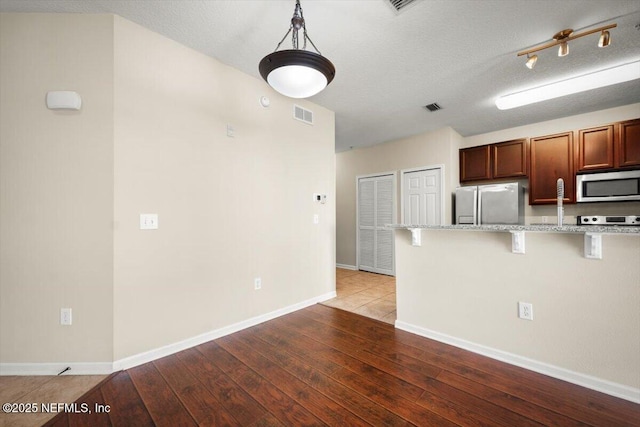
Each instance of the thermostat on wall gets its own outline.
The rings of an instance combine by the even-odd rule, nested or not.
[[[314,193],[313,196],[314,201],[324,204],[326,203],[327,195],[324,194]]]
[[[52,109],[59,109],[80,110],[82,101],[80,96],[77,92],[71,91],[51,91],[47,93],[46,102],[47,108]]]

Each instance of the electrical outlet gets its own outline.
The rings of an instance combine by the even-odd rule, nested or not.
[[[259,277],[254,279],[254,289],[256,290],[260,290],[261,288],[261,277],[260,279]]]
[[[533,307],[531,303],[519,302],[518,303],[518,317],[522,319],[529,320],[533,320]]]
[[[72,325],[72,309],[70,308],[61,308],[60,315],[60,324],[65,326]]]
[[[140,229],[143,230],[153,230],[158,229],[158,214],[140,214]]]

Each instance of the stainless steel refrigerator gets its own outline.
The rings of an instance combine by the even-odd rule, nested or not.
[[[460,187],[456,189],[455,208],[455,224],[477,225],[496,224],[524,224],[524,188],[520,182]]]

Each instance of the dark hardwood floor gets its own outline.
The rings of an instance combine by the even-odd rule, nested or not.
[[[370,425],[465,426],[491,425],[512,427],[527,426],[640,426],[640,405],[577,386],[399,330],[388,324],[322,305],[315,305],[299,311],[135,368],[115,373],[77,401],[88,404],[93,413],[61,413],[47,424],[53,426],[175,426],[208,425],[264,426]],[[110,406],[110,412],[95,413],[95,404]]]

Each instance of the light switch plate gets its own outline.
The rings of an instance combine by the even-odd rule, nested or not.
[[[147,230],[158,229],[158,214],[140,214],[140,229],[143,230]]]
[[[70,308],[61,308],[60,315],[60,324],[66,326],[72,325],[72,309]]]

